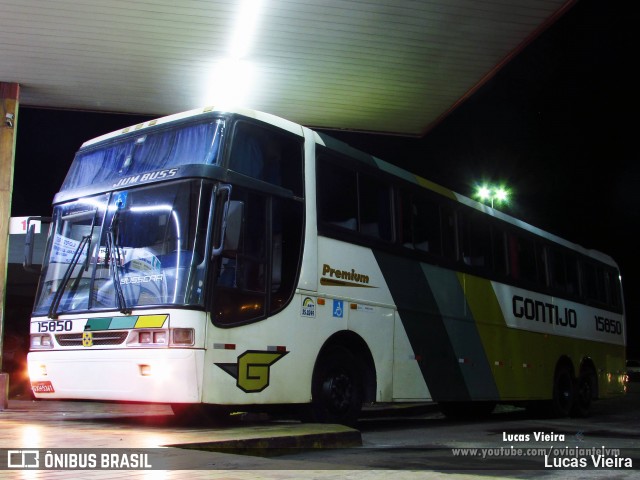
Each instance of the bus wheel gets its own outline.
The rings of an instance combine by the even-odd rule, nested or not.
[[[585,417],[589,416],[593,394],[593,387],[594,383],[592,380],[592,376],[589,372],[581,374],[576,385],[575,398],[573,406],[572,415],[576,417]]]
[[[336,347],[329,350],[318,359],[318,364],[314,373],[312,383],[312,393],[311,416],[313,421],[324,423],[338,423],[346,425],[353,425],[358,420],[362,404],[362,391],[361,380],[354,356],[347,350],[341,347]]]
[[[574,404],[574,383],[570,368],[565,365],[560,365],[556,370],[554,381],[552,403],[552,412],[555,417],[568,417],[572,411]]]

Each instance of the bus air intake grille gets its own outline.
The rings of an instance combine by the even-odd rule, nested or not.
[[[123,343],[126,340],[128,333],[124,332],[104,331],[106,332],[92,332],[93,346],[119,345]],[[83,346],[83,333],[75,333],[73,334],[62,334],[56,335],[57,342],[62,346]]]

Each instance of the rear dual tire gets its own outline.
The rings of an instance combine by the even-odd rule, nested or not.
[[[557,369],[554,378],[553,398],[551,404],[551,412],[554,417],[585,417],[589,416],[596,383],[595,378],[595,374],[589,369],[583,371],[577,379],[574,379],[572,369],[567,365],[560,365]]]

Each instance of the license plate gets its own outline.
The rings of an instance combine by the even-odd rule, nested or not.
[[[54,393],[55,391],[50,381],[41,381],[39,382],[32,382],[31,386],[34,393]]]

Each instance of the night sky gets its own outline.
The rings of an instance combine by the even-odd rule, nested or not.
[[[505,182],[512,191],[512,201],[506,212],[585,247],[601,250],[613,257],[621,266],[626,305],[630,356],[640,356],[640,329],[635,325],[640,309],[640,301],[636,294],[640,285],[639,264],[632,233],[640,216],[640,195],[634,190],[640,186],[637,138],[639,96],[632,72],[639,48],[631,8],[633,1],[581,0],[569,11],[464,103],[420,139],[332,131],[328,133],[359,148],[463,194],[472,195],[475,185],[481,181]],[[49,215],[53,196],[60,186],[73,155],[84,140],[142,121],[149,117],[35,109],[22,105],[19,116],[12,216]]]

